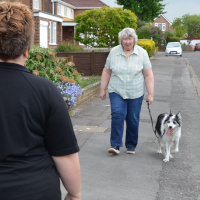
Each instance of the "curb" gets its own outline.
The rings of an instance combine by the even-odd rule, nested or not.
[[[192,66],[186,58],[184,58],[187,64],[187,68],[189,69],[191,77],[193,84],[196,89],[198,95],[200,98],[200,82],[193,68],[192,67]]]

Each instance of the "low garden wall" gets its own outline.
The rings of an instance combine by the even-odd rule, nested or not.
[[[100,91],[100,85],[101,81],[99,81],[97,82],[92,84],[87,86],[88,87],[83,88],[82,90],[83,92],[81,96],[80,94],[77,98],[76,102],[76,106],[77,106],[91,98],[93,96],[99,93]],[[68,108],[68,105],[66,101],[67,101],[67,98],[65,97],[63,98],[66,103],[66,104]]]
[[[87,86],[88,87],[83,88],[83,94],[79,96],[78,97],[76,103],[76,105],[78,105],[87,100],[93,96],[100,92],[100,85],[101,81],[99,81],[97,82],[92,84]]]

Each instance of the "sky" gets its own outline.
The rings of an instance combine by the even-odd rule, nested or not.
[[[172,23],[175,18],[180,17],[180,18],[184,15],[186,14],[193,15],[195,14],[200,15],[200,0],[165,0],[161,3],[164,4],[166,4],[164,11],[167,12],[163,15]],[[103,2],[107,4],[108,6],[113,7],[121,7],[116,3],[116,0],[100,0]]]

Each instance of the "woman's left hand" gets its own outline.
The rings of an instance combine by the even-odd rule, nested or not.
[[[149,105],[153,103],[153,95],[149,95],[147,96],[147,100],[149,104]]]

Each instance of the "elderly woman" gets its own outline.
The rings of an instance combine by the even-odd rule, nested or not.
[[[46,79],[31,74],[29,70],[24,67],[34,35],[34,21],[32,12],[26,5],[16,2],[12,3],[6,2],[0,2],[0,95],[0,177],[0,200],[61,200],[60,181],[60,177],[68,193],[65,200],[81,200],[80,168],[78,154],[79,149],[68,112],[64,101],[60,93],[53,83]]]
[[[137,145],[138,141],[138,136],[139,122],[142,102],[146,88],[148,93],[147,100],[150,105],[153,101],[154,83],[154,78],[151,65],[148,54],[144,49],[137,45],[137,36],[133,28],[124,28],[119,34],[119,43],[121,44],[113,48],[110,52],[108,57],[104,68],[102,74],[101,83],[101,87],[100,96],[103,101],[106,97],[106,89],[108,85],[108,90],[110,99],[111,107],[112,120],[111,125],[111,138],[110,136],[111,147],[108,151],[109,153],[118,154],[120,153],[120,147],[122,147],[122,141],[124,125],[124,119],[126,122],[126,134],[125,145],[127,149],[127,154],[135,154],[135,149]]]

